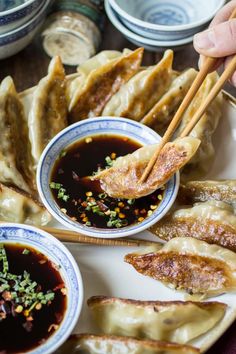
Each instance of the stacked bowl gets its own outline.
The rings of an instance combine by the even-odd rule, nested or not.
[[[0,4],[0,59],[3,59],[15,54],[21,50],[29,44],[39,29],[43,22],[46,16],[48,8],[52,0],[2,0]]]
[[[105,0],[105,7],[107,15],[112,23],[128,40],[137,45],[152,51],[162,51],[168,48],[178,48],[192,42],[194,34],[203,30],[209,23],[216,13],[224,4],[226,0],[200,0],[196,1],[192,0],[167,0],[128,0]]]

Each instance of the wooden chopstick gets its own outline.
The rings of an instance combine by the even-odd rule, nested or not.
[[[150,160],[141,177],[139,182],[142,183],[146,181],[156,162],[161,150],[164,146],[170,139],[173,135],[181,120],[184,112],[185,112],[198,90],[201,86],[208,73],[213,69],[218,59],[218,58],[207,57],[204,63],[192,84],[184,99],[178,109],[167,129],[163,137],[154,154]],[[219,91],[217,87],[212,95],[213,98],[211,100],[207,100],[208,104],[211,102],[214,97],[213,96],[214,92],[219,92],[225,82],[231,75],[229,74],[234,72],[233,67],[234,67],[233,62],[231,65],[232,69],[228,69],[230,70],[224,74],[223,78],[219,85]],[[200,110],[194,115],[195,122],[199,122],[198,121],[204,112],[207,107],[206,105],[202,105]],[[193,124],[184,130],[183,133],[187,135],[186,132],[192,130],[196,123]],[[230,16],[229,20],[236,17],[236,7]],[[193,122],[193,119],[190,120]]]
[[[59,240],[63,242],[69,242],[87,244],[103,246],[152,246],[150,245],[162,246],[162,244],[158,242],[140,239],[125,238],[119,239],[99,238],[86,236],[76,232],[63,229],[59,229],[50,227],[46,227],[40,226],[41,227],[37,227],[51,234]]]

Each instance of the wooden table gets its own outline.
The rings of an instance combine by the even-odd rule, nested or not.
[[[50,60],[44,52],[41,46],[40,37],[37,37],[31,45],[18,54],[8,59],[0,61],[0,81],[6,76],[9,75],[13,76],[18,92],[35,85],[46,74],[48,66]],[[136,47],[128,41],[107,21],[104,32],[102,44],[99,50],[110,49],[121,50],[126,47],[132,49]],[[236,321],[231,327],[211,349],[207,354],[236,354]],[[176,51],[174,61],[174,68],[177,70],[183,70],[188,67],[192,67],[197,68],[198,59],[198,55],[194,50],[192,45],[188,45],[188,46],[178,51]],[[163,54],[157,53],[146,52],[144,56],[144,64],[147,65],[153,64],[160,60]],[[227,84],[226,88],[232,95],[236,96],[236,88],[234,88],[229,84]],[[67,74],[75,72],[75,67],[66,67]]]

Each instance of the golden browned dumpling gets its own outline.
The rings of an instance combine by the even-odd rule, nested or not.
[[[151,66],[142,70],[134,76],[124,85],[120,89],[110,100],[103,109],[102,116],[113,116],[124,117],[139,121],[152,106],[157,102],[167,89],[169,87],[172,77],[172,73],[173,51],[167,50],[164,55],[162,60],[158,62],[155,66]]]
[[[66,89],[66,80],[63,66],[59,57],[54,57],[49,66],[48,75],[39,82],[33,93],[32,100],[32,104],[30,109],[28,121],[29,127],[29,135],[32,147],[32,155],[34,159],[34,163],[36,166],[44,148],[48,143],[56,134],[67,126],[67,112]]]
[[[51,216],[41,203],[34,199],[29,195],[17,189],[12,187],[8,187],[0,183],[0,220],[3,221],[20,223],[32,225],[45,225],[51,220]]]
[[[102,296],[94,296],[88,300],[88,305],[92,313],[96,323],[103,333],[112,335],[131,336],[138,338],[143,338],[157,340],[162,340],[184,344],[213,328],[224,316],[227,305],[217,302],[167,301],[142,301]]]
[[[120,88],[126,82],[139,70],[143,54],[143,48],[140,48],[135,51],[112,60],[92,71],[87,77],[84,83],[75,92],[70,105],[70,116],[71,122],[75,122],[85,118],[99,116],[102,112],[105,105],[110,99]]]
[[[118,158],[111,168],[104,170],[93,177],[94,180],[100,180],[101,188],[110,196],[116,198],[123,198],[127,199],[138,198],[150,194],[163,185],[174,175],[174,173],[187,163],[195,153],[200,143],[198,139],[187,137],[185,138],[177,139],[173,142],[167,143],[162,150],[151,173],[146,182],[142,183],[138,183],[148,163],[157,147],[157,145],[151,145],[145,146],[135,151],[134,153]]]
[[[182,185],[181,183],[178,195],[178,201],[183,204],[189,205],[193,204],[197,202],[203,202],[207,201],[212,200],[220,201],[228,203],[234,207],[236,204],[236,180],[207,180],[203,181],[190,181]]]
[[[183,290],[190,294],[196,294],[202,297],[208,297],[218,295],[228,291],[236,290],[236,253],[216,245],[210,245],[203,241],[188,237],[179,237],[173,239],[168,242],[159,250],[155,248],[138,253],[129,254],[125,256],[125,261],[131,264],[138,272],[151,277],[162,282],[167,285],[178,290]]]
[[[34,181],[33,164],[31,153],[31,148],[28,136],[28,128],[23,106],[16,91],[12,77],[6,77],[2,82],[0,86],[0,182],[15,186],[27,192],[31,192],[35,187]]]
[[[193,237],[207,242],[210,244],[217,244],[223,247],[236,251],[236,216],[232,207],[224,202],[210,201],[203,203],[198,203],[192,207],[177,210],[167,215],[149,229],[149,230],[159,237],[167,241],[175,237]]]
[[[185,71],[175,78],[166,92],[143,118],[141,121],[144,124],[149,126],[155,130],[159,134],[163,135],[179,106],[196,76],[198,72],[192,68]]]
[[[56,354],[71,354],[75,353],[82,354],[147,354],[195,354],[200,353],[199,349],[190,346],[173,343],[156,341],[148,340],[140,340],[135,338],[129,337],[112,336],[104,335],[82,334],[71,336],[63,346],[58,350],[57,350]]]

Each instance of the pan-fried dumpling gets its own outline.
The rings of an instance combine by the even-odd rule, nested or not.
[[[161,98],[146,115],[145,115],[141,121],[144,124],[149,126],[162,135],[165,131],[168,125],[173,117],[179,106],[186,94],[190,86],[197,75],[197,71],[191,68],[185,71],[175,78],[171,84],[168,90]]]
[[[51,220],[51,216],[47,211],[42,204],[35,200],[28,194],[14,188],[10,187],[0,184],[0,219],[1,221],[22,223],[32,225],[45,225]]]
[[[181,184],[178,195],[178,201],[183,204],[191,205],[197,202],[204,202],[210,200],[215,200],[224,202],[228,203],[233,206],[236,206],[236,180],[207,180],[205,181],[190,181],[184,184]]]
[[[76,91],[79,92],[85,82],[86,79],[91,72],[97,69],[111,61],[118,58],[122,56],[122,52],[117,51],[113,50],[104,50],[87,60],[83,63],[77,68],[78,75],[79,76],[74,79],[70,81],[67,82],[67,98],[69,103],[68,105],[70,111],[71,105],[71,101]],[[126,54],[130,53],[131,51],[127,49],[124,49],[123,53]]]
[[[163,185],[172,177],[174,173],[182,167],[195,153],[200,143],[200,140],[189,137],[185,137],[166,144],[162,150],[155,165],[146,182],[140,184],[139,181],[143,172],[157,147],[157,144],[145,146],[137,150],[133,153],[117,159],[111,168],[104,170],[91,178],[100,181],[101,187],[109,196],[116,198],[122,198],[129,199],[138,198],[150,194]]]
[[[162,60],[154,66],[151,66],[141,71],[134,76],[124,85],[120,89],[110,100],[106,105],[102,113],[103,116],[113,116],[124,117],[139,121],[145,114],[161,97],[170,85],[171,79],[173,56],[173,51],[167,49]]]
[[[139,70],[143,54],[143,48],[140,48],[131,53],[110,61],[90,73],[87,77],[82,87],[79,87],[75,93],[71,102],[70,115],[71,122],[75,122],[90,117],[94,117],[100,115],[105,105],[110,99],[120,88],[126,82]]]
[[[155,247],[136,253],[125,255],[125,261],[131,264],[138,272],[151,277],[162,282],[172,288],[185,291],[191,295],[195,294],[202,297],[207,297],[219,295],[228,291],[236,291],[236,254],[232,251],[226,249],[217,245],[210,245],[203,241],[188,237],[178,237],[169,241],[159,250]]]
[[[224,316],[227,305],[218,302],[164,301],[140,301],[128,299],[115,298],[100,296],[94,296],[88,300],[88,305],[98,326],[105,334],[125,336],[130,336],[155,340],[160,340],[174,342],[184,344],[208,331],[216,325]]]
[[[185,167],[182,172],[181,177],[184,180],[192,180],[207,173],[214,156],[214,148],[212,142],[212,135],[216,129],[221,116],[222,106],[222,94],[220,93],[214,100],[208,108],[206,112],[202,117],[198,123],[194,128],[190,134],[190,136],[197,138],[201,140],[201,144],[198,151]],[[207,96],[218,79],[218,75],[215,71],[207,76],[198,92],[185,113],[182,120],[180,125],[176,132],[176,136],[179,136],[181,131],[184,129],[206,97]]]
[[[150,340],[141,340],[131,337],[112,336],[104,335],[82,334],[77,335],[72,335],[60,349],[56,351],[56,354],[71,354],[75,353],[82,354],[195,354],[200,353],[199,349],[190,346],[173,343],[156,341]]]
[[[30,143],[28,137],[28,128],[26,119],[24,113],[24,109],[16,91],[13,81],[11,77],[6,77],[2,82],[0,86],[0,181],[9,185],[13,185],[25,191],[30,192],[34,187],[34,175],[32,171],[32,160]]]
[[[232,250],[236,252],[236,216],[232,207],[224,202],[210,201],[209,202],[199,203],[195,204],[192,208],[180,209],[175,211],[171,214],[168,214],[157,223],[150,228],[150,231],[159,237],[167,241],[176,237],[193,237],[207,242],[211,244],[213,243]]]
[[[63,66],[59,57],[54,57],[50,63],[48,73],[48,75],[40,81],[33,94],[31,110],[30,111],[28,120],[29,128],[29,135],[32,147],[32,156],[33,156],[35,165],[37,165],[39,159],[44,148],[48,143],[56,134],[67,126],[67,112],[66,89],[66,80]]]

